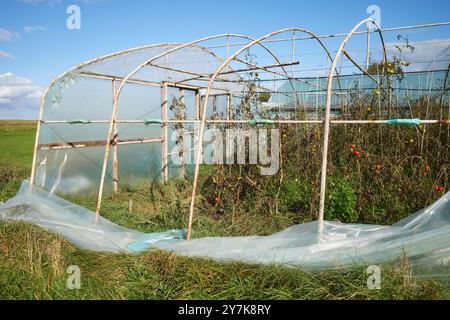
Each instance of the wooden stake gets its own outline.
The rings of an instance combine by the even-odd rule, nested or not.
[[[342,50],[344,54],[354,66],[360,70],[363,74],[367,76],[376,83],[378,84],[378,80],[377,80],[364,69],[360,66],[359,65],[350,55],[344,48],[343,50]],[[360,85],[361,87],[361,83],[360,81]]]
[[[184,134],[184,125],[182,125],[181,129],[181,133],[182,135],[179,140],[178,147],[179,155],[181,163],[180,164],[179,175],[180,179],[185,177],[185,162],[184,157],[185,153]],[[181,107],[181,109],[183,120],[186,119],[185,95],[185,93],[184,89],[180,89],[180,100],[179,100]]]
[[[213,95],[215,96],[212,96],[212,109],[214,115],[217,111],[217,96]]]
[[[226,99],[226,108],[227,116],[226,118],[228,121],[231,120],[232,112],[232,105],[231,107],[232,98],[231,94],[227,94]]]
[[[106,174],[107,167],[110,149],[112,138],[113,140],[113,134],[115,122],[118,106],[118,98],[116,95],[113,100],[113,108],[107,137],[102,168],[99,189],[97,198],[96,211],[96,215],[95,220],[97,223],[100,213],[101,205],[104,186],[104,182]]]
[[[195,145],[196,141],[196,139],[198,139],[200,120],[202,112],[202,97],[199,90],[196,91],[195,102],[195,118],[197,122],[195,123],[194,128],[194,133],[195,131],[194,138],[194,149],[198,149],[200,147]],[[201,160],[202,162],[202,158],[200,158]]]
[[[200,94],[199,90],[196,90],[195,93],[195,119],[198,120],[200,119],[200,107],[201,109],[200,100]]]
[[[130,197],[128,204],[128,212],[130,215],[133,211],[133,201]]]
[[[38,147],[40,135],[40,131],[42,122],[44,105],[45,101],[45,98],[49,89],[48,88],[41,99],[39,115],[39,119],[37,124],[37,128],[35,140],[34,151],[32,163],[31,175],[30,180],[30,191],[31,191],[34,184],[36,172],[37,158],[38,151]]]
[[[161,146],[162,164],[162,180],[164,183],[168,182],[169,171],[168,170],[168,126],[166,122],[161,125],[161,130],[162,142]],[[163,83],[161,87],[161,116],[162,120],[167,122],[168,114],[168,88],[166,83]]]
[[[118,191],[118,143],[118,130],[116,120],[117,120],[115,116],[114,121],[114,128],[113,133],[114,131],[113,152],[113,178],[114,192],[117,193]],[[113,100],[116,94],[116,81],[114,78],[112,81],[113,91],[112,89],[113,95]]]
[[[90,72],[81,72],[77,75],[84,77],[99,79],[109,80],[113,80],[113,79],[121,81],[121,84],[125,82],[150,86],[157,86],[157,87],[161,86],[161,82],[151,81],[139,79],[129,78],[128,79],[120,76],[115,76],[111,75],[94,73]],[[202,86],[183,84],[180,82],[175,83],[171,82],[165,82],[168,87],[185,88],[183,89],[191,90],[206,89],[206,87]],[[218,88],[214,88],[214,90],[227,92],[227,89]]]
[[[37,150],[58,150],[63,149],[82,148],[91,147],[106,146],[106,140],[94,140],[92,141],[77,141],[58,143],[42,144],[38,144]],[[137,144],[157,142],[162,142],[162,137],[157,137],[155,138],[136,138],[117,140],[117,146],[124,145]]]

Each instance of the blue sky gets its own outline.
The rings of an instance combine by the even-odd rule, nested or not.
[[[151,43],[166,42],[185,42],[208,35],[228,32],[259,36],[284,27],[298,26],[305,27],[319,34],[325,34],[349,31],[358,21],[367,16],[366,9],[370,4],[376,4],[381,8],[383,28],[424,23],[449,21],[450,1],[346,1],[274,1],[155,1],[119,0],[4,0],[0,2],[0,118],[14,117],[14,106],[7,105],[6,85],[13,83],[21,83],[29,86],[28,96],[33,102],[51,80],[69,68],[91,58],[119,50]],[[71,4],[77,4],[81,9],[81,30],[70,30],[66,29],[67,7]],[[434,31],[433,38],[450,38],[449,27]]]

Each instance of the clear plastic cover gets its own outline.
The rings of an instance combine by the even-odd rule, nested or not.
[[[318,234],[318,221],[293,226],[270,236],[224,237],[209,237],[183,241],[184,232],[180,230],[170,230],[165,232],[145,234],[119,226],[101,217],[95,222],[95,213],[35,187],[31,188],[26,180],[17,195],[4,204],[0,206],[0,219],[27,221],[59,234],[78,246],[89,250],[117,252],[139,252],[152,248],[167,250],[182,255],[209,258],[221,261],[235,261],[262,264],[273,264],[312,270],[349,267],[358,264],[379,264],[388,263],[402,257],[406,257],[415,275],[449,278],[450,268],[450,193],[446,194],[433,204],[391,226],[347,224],[325,221],[323,232]]]
[[[184,111],[183,120],[199,120],[198,96],[204,95],[204,89],[208,84],[205,78],[199,80],[197,75],[211,75],[224,61],[206,48],[195,45],[187,46],[156,59],[139,69],[142,64],[180,45],[174,44],[162,44],[133,49],[95,59],[69,71],[50,86],[43,105],[35,168],[34,185],[56,194],[84,194],[97,191],[99,186],[107,136],[113,109],[114,93],[121,88],[116,116],[118,145],[117,150],[118,176],[119,184],[138,184],[143,181],[153,181],[162,179],[162,144],[163,134],[162,125],[156,123],[146,124],[147,121],[163,119],[162,104],[162,83],[178,83],[178,87],[167,86],[167,118],[171,120],[178,119],[171,106],[183,97]],[[180,176],[180,162],[174,160],[173,154],[178,154],[179,148],[174,134],[175,128],[173,124],[168,124],[168,158],[169,178]],[[241,78],[235,73],[220,75],[222,80],[215,83],[213,93],[218,93],[222,89],[232,90],[241,87],[235,81]],[[106,175],[105,191],[109,193],[113,185],[113,152],[110,152]],[[192,139],[186,139],[184,147],[184,155],[193,156],[194,150]],[[193,134],[199,129],[192,121],[183,125],[184,130]],[[124,78],[136,69],[129,82],[123,83]],[[192,169],[190,164],[185,164],[185,174],[189,175]]]

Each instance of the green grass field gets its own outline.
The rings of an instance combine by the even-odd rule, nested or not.
[[[36,127],[34,123],[30,122],[6,121],[0,121],[0,159],[3,161],[7,161],[11,163],[18,164],[26,168],[31,168],[32,158],[33,154],[34,138]]]
[[[0,299],[446,299],[450,297],[448,288],[438,282],[417,280],[410,276],[405,261],[398,261],[383,267],[381,290],[369,290],[366,285],[368,276],[363,265],[350,270],[313,273],[273,266],[269,267],[234,263],[224,264],[202,259],[186,258],[163,252],[155,251],[134,255],[95,253],[78,249],[60,237],[25,223],[0,222]],[[189,184],[178,181],[152,189],[152,202],[147,185],[133,190],[123,190],[117,195],[106,199],[103,214],[109,219],[122,225],[144,231],[164,230],[183,226],[185,219],[179,213],[189,200]],[[0,122],[0,201],[5,201],[14,195],[21,181],[28,176],[31,165],[35,126],[32,122]],[[291,222],[280,216],[266,216],[252,217],[243,215],[216,221],[208,216],[202,215],[197,218],[194,227],[196,236],[213,235],[267,234],[285,228]],[[72,265],[78,265],[81,270],[81,289],[69,290],[66,285],[67,278],[66,269]],[[73,200],[91,209],[94,204],[93,199]],[[134,211],[129,215],[127,209],[129,197],[134,200]]]

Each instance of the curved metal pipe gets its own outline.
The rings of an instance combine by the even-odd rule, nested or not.
[[[49,84],[41,97],[40,104],[38,120],[33,157],[31,173],[30,180],[30,190],[34,184],[36,167],[37,155],[37,147],[39,142],[41,121],[42,121],[44,107],[46,98],[50,90],[55,84],[58,81],[64,77],[68,74],[89,65],[112,57],[117,56],[131,52],[142,50],[150,48],[162,46],[171,45],[170,43],[162,43],[158,44],[155,44],[137,47],[116,52],[102,56],[83,62],[76,66],[66,71],[55,78]]]
[[[140,70],[147,65],[156,60],[160,58],[168,55],[173,52],[177,51],[183,48],[194,45],[198,43],[222,37],[228,37],[226,38],[232,37],[243,38],[252,41],[253,39],[249,37],[244,35],[232,34],[223,34],[219,35],[210,36],[195,40],[188,43],[185,43],[178,46],[170,49],[149,59],[142,63],[130,72],[122,81],[120,85],[117,90],[113,100],[113,110],[112,114],[106,142],[104,157],[103,161],[96,207],[96,218],[98,218],[101,206],[103,190],[104,186],[104,180],[106,173],[107,164],[109,155],[109,151],[111,143],[112,133],[114,126],[114,120],[116,116],[118,108],[118,102],[119,98],[124,86],[129,79]],[[279,62],[276,56],[267,48],[263,45],[260,45],[265,49]],[[287,72],[286,75],[288,77]]]
[[[328,51],[325,47],[321,41],[315,34],[308,30],[303,28],[286,28],[284,29],[278,30],[261,37],[249,43],[240,49],[236,52],[230,57],[218,68],[210,79],[203,103],[202,118],[201,120],[198,139],[199,139],[196,158],[195,167],[193,187],[192,194],[188,224],[187,239],[190,239],[191,235],[194,207],[195,209],[195,200],[197,192],[198,186],[198,180],[200,163],[201,159],[203,138],[206,116],[206,110],[211,89],[214,82],[217,77],[222,70],[233,60],[239,55],[247,49],[251,47],[256,44],[260,44],[263,40],[285,32],[298,31],[306,33],[310,35],[316,39],[325,49],[328,53]],[[295,93],[295,86],[294,91]]]
[[[323,151],[321,172],[320,195],[319,213],[318,222],[318,227],[319,237],[322,233],[323,229],[324,212],[325,206],[326,181],[327,173],[326,174],[327,166],[329,139],[330,116],[332,89],[334,70],[336,69],[338,61],[343,51],[346,44],[354,33],[365,23],[373,23],[377,27],[384,53],[384,59],[383,68],[384,70],[387,60],[387,55],[383,37],[380,27],[375,20],[370,17],[359,22],[347,35],[341,43],[337,51],[330,70],[328,78],[326,104],[324,127],[324,134]]]

